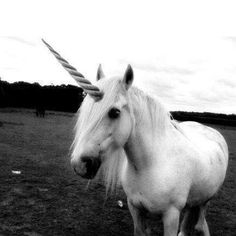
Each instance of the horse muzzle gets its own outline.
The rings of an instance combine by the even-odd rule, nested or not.
[[[71,163],[73,170],[74,168],[75,173],[82,177],[83,178],[89,179],[93,179],[96,175],[99,168],[101,164],[101,159],[98,157],[90,157],[84,156],[86,157],[81,157],[80,161],[74,160],[72,158]]]

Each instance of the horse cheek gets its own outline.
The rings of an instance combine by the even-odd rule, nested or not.
[[[115,134],[117,143],[120,146],[124,146],[128,139],[130,135],[131,131],[131,121],[129,117],[127,116],[125,117],[123,117],[116,128]]]

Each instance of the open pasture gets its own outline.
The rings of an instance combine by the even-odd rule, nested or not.
[[[133,235],[133,223],[125,201],[125,196],[121,189],[106,199],[105,189],[99,179],[95,180],[88,185],[87,181],[76,176],[70,166],[69,150],[73,139],[73,127],[75,123],[75,116],[69,113],[51,112],[44,118],[36,117],[34,111],[24,109],[20,110],[0,109],[0,235],[22,235],[35,236],[46,235],[50,236],[54,235],[61,236],[65,235],[98,236],[129,236]],[[214,126],[223,134],[227,141],[229,148],[229,166],[226,180],[223,187],[216,198],[212,200],[208,210],[207,218],[212,236],[234,236],[236,231],[236,191],[236,127]],[[153,235],[161,235],[162,227],[159,217],[150,219],[153,229]],[[124,202],[124,208],[119,208],[117,204],[118,199]]]

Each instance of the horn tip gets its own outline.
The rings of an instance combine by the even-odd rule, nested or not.
[[[42,41],[48,48],[49,44],[42,38],[41,39]]]

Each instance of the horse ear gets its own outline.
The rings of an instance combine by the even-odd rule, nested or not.
[[[132,84],[134,76],[133,70],[131,66],[132,65],[128,65],[127,69],[126,70],[124,75],[123,82],[125,86],[126,89],[128,90]]]
[[[100,63],[97,71],[97,81],[105,77],[104,73],[103,72],[101,64]]]

